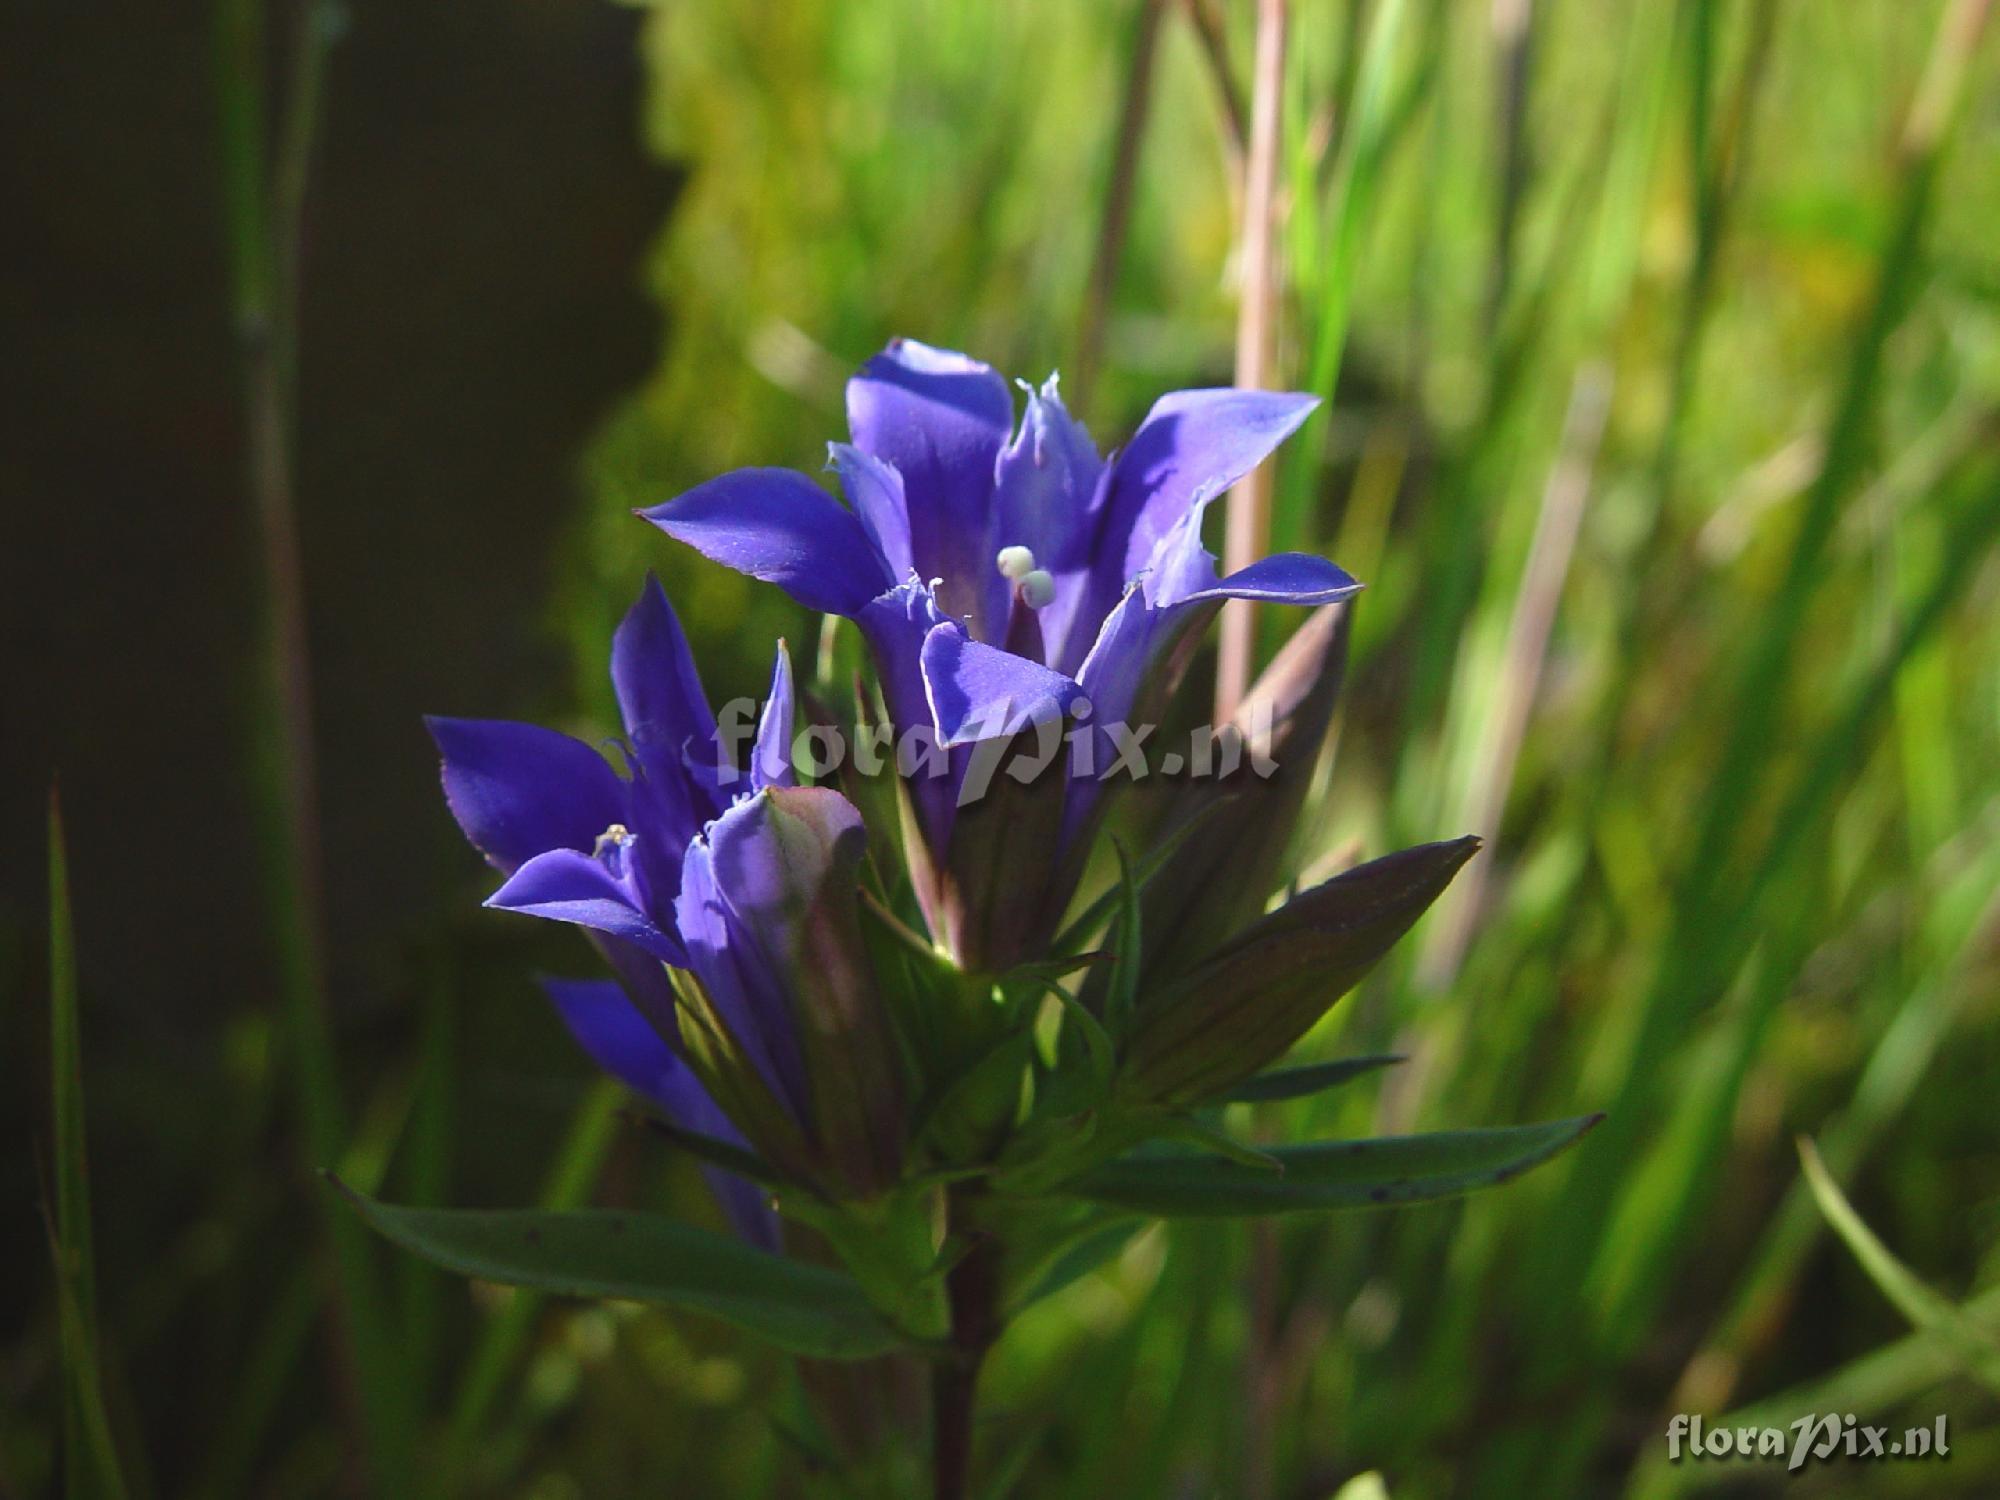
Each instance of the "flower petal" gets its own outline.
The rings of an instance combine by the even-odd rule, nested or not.
[[[1338,602],[1360,591],[1362,584],[1329,560],[1312,554],[1288,553],[1263,558],[1215,583],[1184,593],[1155,594],[1155,604],[1168,606],[1212,599],[1233,598],[1305,606],[1318,606]]]
[[[893,466],[900,474],[906,498],[912,562],[924,579],[940,578],[948,608],[963,615],[979,611],[985,576],[993,570],[986,546],[998,457],[1013,428],[1013,402],[1005,381],[991,367],[961,354],[898,338],[863,367],[847,386],[849,425],[855,447]]]
[[[725,812],[688,849],[683,866],[683,884],[675,905],[678,930],[687,952],[684,964],[699,980],[718,1016],[772,1093],[785,1104],[796,1124],[809,1120],[805,1071],[785,992],[733,905],[732,894],[718,872],[718,844],[732,852],[731,869],[741,861],[733,847],[765,798],[761,795],[743,800]]]
[[[541,984],[575,1039],[598,1066],[659,1107],[679,1127],[737,1145],[746,1144],[741,1133],[713,1101],[693,1073],[613,981],[542,978]],[[756,1185],[714,1166],[704,1166],[703,1173],[738,1236],[767,1250],[778,1248],[777,1223],[764,1194]]]
[[[1018,434],[998,460],[994,512],[986,550],[991,557],[1007,546],[1026,546],[1054,582],[1054,598],[1038,612],[1047,663],[1060,667],[1073,656],[1079,662],[1089,641],[1070,646],[1071,627],[1088,594],[1092,508],[1105,468],[1087,431],[1063,407],[1054,375],[1038,391],[1030,390]],[[1006,620],[1012,584],[990,569],[982,605],[986,618],[998,625]]]
[[[635,742],[661,745],[678,752],[690,745],[706,746],[715,736],[716,723],[698,674],[687,639],[658,579],[649,573],[641,593],[612,638],[611,676],[628,735]]]
[[[442,757],[442,780],[448,806],[471,843],[496,867],[509,874],[536,855],[557,848],[590,849],[598,834],[623,817],[626,799],[623,783],[598,751],[577,739],[539,726],[503,721],[430,717],[425,721]]]
[[[769,786],[791,787],[797,781],[792,756],[792,740],[795,714],[793,680],[788,651],[781,640],[776,651],[771,682],[751,754],[750,780],[753,791]]]
[[[778,584],[807,608],[826,613],[853,614],[894,582],[862,522],[804,475],[787,469],[753,468],[722,475],[664,504],[638,512],[641,517],[710,558],[747,575]]]
[[[971,639],[955,622],[933,627],[923,645],[922,664],[934,725],[944,745],[954,746],[991,738],[1004,738],[1061,716],[1082,695],[1076,682],[1033,661]]]
[[[576,1041],[598,1066],[637,1093],[655,1103],[681,1123],[688,1124],[675,1108],[688,1084],[700,1089],[665,1039],[628,999],[620,985],[614,980],[574,980],[545,977],[539,981]]]
[[[679,938],[662,930],[635,905],[630,890],[598,859],[574,849],[556,849],[526,862],[485,904],[490,907],[571,923],[625,939],[666,962],[685,967],[688,959]]]
[[[1263,460],[1302,423],[1318,403],[1308,395],[1223,388],[1188,390],[1168,394],[1157,402],[1129,444],[1116,458],[1096,550],[1100,565],[1116,566],[1120,586],[1146,566],[1156,547],[1197,501],[1220,494]]]
[[[844,494],[895,579],[905,578],[914,571],[909,512],[902,476],[893,466],[850,444],[829,444],[829,464],[838,474]]]

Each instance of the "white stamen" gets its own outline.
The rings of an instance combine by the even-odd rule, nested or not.
[[[1031,609],[1041,609],[1053,601],[1055,591],[1053,578],[1048,571],[1037,568],[1029,572],[1018,581],[1019,594],[1023,602]]]
[[[1010,582],[1019,583],[1037,568],[1033,552],[1024,545],[1012,545],[1002,548],[996,558],[996,567]]]
[[[593,857],[603,858],[608,848],[615,849],[624,849],[636,842],[636,836],[622,823],[612,823],[604,832],[597,836],[593,848]]]

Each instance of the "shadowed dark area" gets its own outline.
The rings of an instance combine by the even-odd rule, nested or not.
[[[232,1127],[172,1101],[215,1082],[222,1022],[275,987],[243,750],[255,638],[255,533],[243,482],[238,369],[230,335],[210,42],[202,11],[129,4],[11,9],[0,64],[0,348],[0,487],[11,534],[0,548],[0,841],[19,856],[0,862],[0,986],[19,995],[42,990],[42,789],[59,773],[69,830],[99,1134],[95,1166],[130,1218],[105,1267],[116,1277],[142,1238],[168,1243],[196,1205],[157,1152]],[[545,592],[577,501],[576,460],[598,421],[653,361],[659,320],[640,294],[641,261],[671,197],[671,181],[641,154],[635,11],[529,0],[470,8],[363,2],[334,50],[307,221],[298,500],[310,615],[336,1003],[344,1026],[406,1031],[413,942],[481,878],[439,801],[424,710],[531,715],[557,699],[563,662],[547,635]],[[6,1253],[33,1286],[44,1264],[27,1153],[8,1153]],[[171,1380],[147,1408],[147,1445],[165,1468],[199,1433],[173,1438]],[[0,1029],[7,1053],[41,1055],[41,1008],[8,1005]],[[0,1128],[21,1141],[42,1127],[44,1098],[9,1090]],[[523,1030],[545,1018],[514,1006]]]

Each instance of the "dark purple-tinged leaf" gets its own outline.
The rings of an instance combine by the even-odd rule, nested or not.
[[[1167,1148],[1147,1148],[1092,1170],[1059,1189],[1065,1195],[1134,1212],[1165,1217],[1230,1217],[1368,1207],[1445,1198],[1501,1183],[1548,1160],[1576,1142],[1603,1117],[1598,1115],[1523,1126],[1279,1147],[1270,1153],[1283,1168],[1278,1174],[1212,1154]]]
[[[1337,703],[1348,654],[1350,605],[1336,604],[1322,607],[1295,632],[1216,734],[1217,751],[1233,743],[1243,756],[1233,772],[1189,782],[1165,817],[1165,837],[1207,816],[1219,803],[1228,802],[1227,838],[1205,838],[1185,842],[1146,889],[1147,977],[1155,984],[1177,978],[1262,911],[1266,900],[1283,881],[1287,851]]]
[[[424,1209],[384,1205],[330,1178],[370,1226],[406,1250],[461,1275],[561,1295],[654,1303],[711,1315],[802,1357],[857,1360],[888,1352],[904,1342],[874,1310],[856,1283],[842,1272],[770,1254],[726,1236],[661,1216],[610,1210],[577,1211]]]
[[[1357,1057],[1270,1071],[1248,1079],[1231,1089],[1225,1097],[1229,1102],[1268,1103],[1304,1097],[1326,1091],[1372,1071],[1408,1060],[1400,1054],[1383,1054]]]
[[[1188,1105],[1224,1092],[1284,1054],[1341,997],[1358,983],[1440,894],[1479,844],[1468,837],[1408,849],[1362,865],[1300,895],[1250,926],[1179,981],[1142,1001],[1124,1067],[1121,1092],[1137,1100]]]

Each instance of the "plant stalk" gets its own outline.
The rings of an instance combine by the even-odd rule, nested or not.
[[[981,1231],[971,1230],[975,1243],[948,1275],[946,1285],[951,1322],[949,1353],[939,1359],[932,1373],[933,1500],[964,1500],[969,1491],[979,1373],[985,1356],[1000,1332],[998,1245]],[[950,1207],[950,1220],[955,1226],[961,1215],[961,1201],[955,1197]]]

